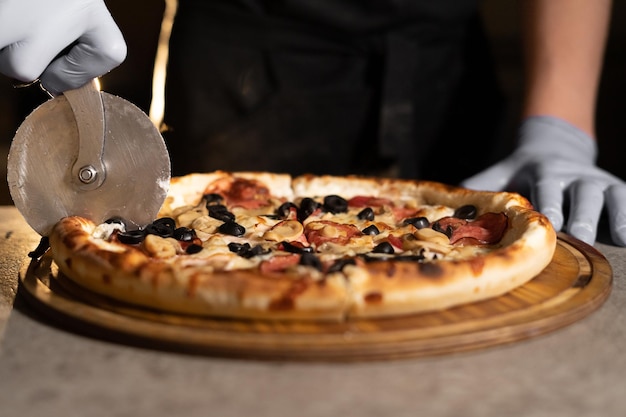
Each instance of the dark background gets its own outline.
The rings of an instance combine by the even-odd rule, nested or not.
[[[125,36],[128,46],[128,59],[118,68],[102,78],[103,90],[119,95],[136,104],[147,112],[150,104],[153,60],[157,44],[164,4],[150,0],[108,0],[107,4]],[[626,180],[626,165],[622,160],[625,154],[623,140],[626,136],[626,124],[622,122],[626,117],[626,105],[621,99],[626,93],[626,10],[626,2],[616,1],[613,7],[612,21],[598,101],[597,129],[600,149],[599,165]],[[483,4],[483,12],[495,59],[501,88],[507,99],[507,118],[504,128],[504,136],[512,141],[517,123],[522,89],[522,74],[517,1],[485,0]],[[10,79],[0,76],[0,174],[3,179],[0,183],[0,204],[11,204],[6,183],[6,157],[14,132],[22,121],[33,109],[36,104],[44,101],[47,97],[36,88],[14,89]]]

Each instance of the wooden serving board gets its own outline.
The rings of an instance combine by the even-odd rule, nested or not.
[[[550,265],[529,283],[501,297],[437,312],[382,319],[361,319],[338,323],[316,322],[268,322],[206,318],[157,312],[120,303],[82,289],[60,274],[50,257],[25,262],[20,275],[21,287],[28,301],[48,315],[59,319],[61,324],[96,337],[152,348],[223,356],[265,359],[342,361],[375,360],[445,354],[518,341],[557,329],[581,319],[599,307],[609,297],[612,281],[612,270],[607,260],[594,248],[569,236],[560,234],[555,255]]]

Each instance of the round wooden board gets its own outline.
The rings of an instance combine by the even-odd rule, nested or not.
[[[529,283],[501,297],[437,312],[382,319],[352,320],[340,323],[316,322],[264,322],[248,320],[217,319],[161,313],[120,303],[79,288],[62,275],[47,255],[38,261],[26,261],[19,276],[28,300],[47,314],[59,319],[62,324],[94,336],[124,343],[154,348],[223,356],[270,359],[342,361],[375,360],[445,354],[513,342],[546,333],[572,323],[586,316],[599,307],[609,296],[612,280],[612,270],[607,260],[594,248],[569,236],[560,234],[555,255],[550,265]]]

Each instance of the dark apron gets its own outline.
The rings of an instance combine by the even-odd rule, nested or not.
[[[488,164],[501,104],[477,13],[476,0],[281,0],[181,0],[172,36],[166,93],[165,137],[171,154],[174,174],[215,170],[265,170],[298,174],[396,174],[408,178],[422,178],[454,183]]]

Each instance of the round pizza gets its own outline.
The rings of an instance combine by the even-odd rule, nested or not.
[[[260,172],[217,172],[173,178],[169,193],[154,223],[137,228],[116,217],[98,225],[83,217],[65,217],[54,228],[49,237],[53,259],[65,276],[87,289],[125,303],[172,313],[244,319],[279,320],[345,320],[403,315],[438,310],[499,296],[530,281],[550,263],[556,247],[556,234],[549,221],[518,194],[473,191],[433,182],[346,176],[297,176]]]

